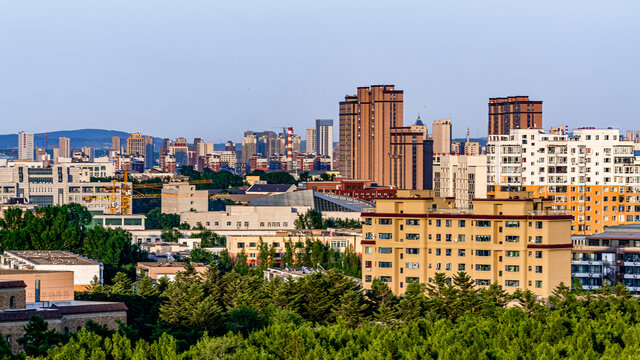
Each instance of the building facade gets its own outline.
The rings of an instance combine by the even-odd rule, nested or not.
[[[447,154],[451,153],[452,149],[452,123],[450,118],[445,119],[435,120],[433,124],[432,136],[434,151],[435,154]]]
[[[529,96],[513,96],[509,97],[489,98],[489,110],[488,135],[508,135],[511,129],[542,129],[542,101],[529,100]]]
[[[376,278],[386,283],[396,295],[403,294],[409,282],[416,281],[426,283],[439,272],[451,277],[459,271],[467,272],[480,288],[495,283],[511,293],[518,289],[529,289],[539,296],[548,297],[554,288],[562,282],[568,286],[571,282],[570,260],[571,254],[570,216],[552,211],[549,202],[532,198],[528,193],[511,193],[510,197],[491,199],[475,199],[472,210],[454,209],[454,199],[433,197],[433,192],[409,192],[401,191],[396,199],[378,199],[375,212],[362,212],[363,222],[363,283],[365,288],[370,288],[372,280]]]
[[[208,209],[208,190],[196,190],[196,186],[188,183],[173,183],[163,185],[161,196],[161,211],[165,214],[180,214],[184,212],[195,211],[206,212]]]
[[[448,154],[439,157],[439,162],[434,165],[433,173],[435,196],[440,197],[451,197],[455,198],[455,208],[470,208],[472,204],[472,200],[476,198],[486,198],[487,190],[487,159],[485,155],[478,155],[477,156]]]
[[[432,146],[426,138],[426,127],[420,122],[408,127],[403,126],[403,91],[395,89],[394,85],[374,85],[370,87],[359,87],[356,95],[347,95],[339,105],[340,121],[340,146],[339,165],[341,174],[352,179],[368,179],[382,186],[392,185],[402,189],[431,189],[431,169],[425,169],[431,165]]]
[[[18,133],[18,160],[28,160],[32,161],[34,158],[34,132],[26,132],[22,131]]]
[[[316,151],[317,155],[326,156],[333,159],[333,120],[327,120],[317,119],[316,122]]]
[[[316,152],[316,128],[308,128],[310,129],[306,129],[306,138],[305,153],[310,154],[315,154]]]
[[[488,195],[503,191],[525,190],[531,191],[538,197],[552,199],[554,208],[569,210],[574,218],[571,229],[574,234],[590,235],[602,232],[603,227],[629,223],[640,222],[640,156],[635,155],[633,142],[620,140],[619,130],[615,129],[582,128],[574,130],[572,134],[546,134],[543,130],[529,129],[512,130],[510,135],[490,135],[487,146],[488,176]]]

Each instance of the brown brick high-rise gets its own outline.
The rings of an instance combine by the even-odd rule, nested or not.
[[[537,101],[529,100],[529,96],[512,96],[514,97],[492,98],[489,99],[489,110],[488,135],[509,135],[510,129],[542,129],[542,101]]]
[[[395,89],[394,85],[373,85],[369,87],[358,87],[356,95],[346,95],[344,101],[340,102],[339,116],[340,152],[339,159],[340,173],[351,179],[367,179],[384,186],[392,185],[402,189],[420,189],[431,188],[431,176],[423,176],[432,170],[424,168],[426,154],[432,153],[431,141],[426,144],[426,127],[420,123],[409,127],[403,127],[403,91]]]

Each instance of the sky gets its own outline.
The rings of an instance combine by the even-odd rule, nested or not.
[[[112,129],[164,137],[199,137],[211,142],[238,141],[246,130],[277,130],[289,125],[304,138],[304,129],[314,126],[314,119],[333,119],[337,138],[338,103],[362,85],[391,84],[404,91],[404,124],[413,123],[419,114],[430,130],[434,119],[452,117],[454,137],[463,137],[469,127],[471,137],[487,136],[487,98],[514,95],[529,95],[531,99],[543,101],[543,124],[546,129],[555,125],[609,127],[640,130],[640,2],[635,0],[597,1],[480,1],[264,0],[248,1],[180,0],[0,0],[0,134],[25,130],[39,132],[87,128]]]

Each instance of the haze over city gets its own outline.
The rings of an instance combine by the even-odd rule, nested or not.
[[[146,1],[0,1],[0,81],[0,118],[4,134],[27,130],[38,132],[84,128],[101,128],[143,133],[159,137],[200,137],[210,142],[239,141],[246,129],[276,130],[291,125],[299,134],[318,118],[337,119],[338,103],[359,86],[391,83],[404,90],[404,122],[409,125],[419,113],[429,128],[433,120],[449,116],[455,122],[453,137],[463,137],[468,126],[472,137],[486,136],[487,101],[491,96],[526,95],[544,101],[544,127],[556,125],[635,128],[634,104],[640,97],[640,50],[634,34],[640,33],[640,3],[633,1],[542,1],[527,3],[500,1],[476,2],[397,2],[389,12],[389,2],[377,1],[269,1],[226,2],[196,1],[184,2],[150,0]]]

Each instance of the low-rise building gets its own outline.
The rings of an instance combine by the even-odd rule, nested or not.
[[[128,231],[135,230],[145,230],[145,226],[146,216],[141,214],[95,214],[92,219],[95,225],[104,226],[102,227],[115,229],[116,228],[121,228]]]
[[[0,269],[0,281],[6,281],[10,280],[23,281],[26,286],[26,302],[30,303],[44,301],[65,301],[74,300],[74,275],[73,271],[28,270]]]
[[[472,209],[454,209],[454,199],[434,197],[433,192],[399,191],[397,199],[378,199],[374,212],[363,212],[363,280],[365,288],[370,288],[372,280],[376,278],[388,284],[396,295],[404,293],[409,282],[416,281],[426,283],[439,272],[451,277],[461,270],[468,273],[480,288],[494,283],[511,293],[518,289],[529,289],[539,296],[548,297],[561,282],[567,285],[571,284],[571,241],[570,228],[572,217],[564,212],[551,210],[550,200],[534,199],[528,192],[502,194],[491,199],[475,199]]]
[[[90,320],[110,329],[118,329],[118,322],[126,323],[127,317],[127,308],[125,304],[120,302],[78,301],[73,300],[42,302],[29,302],[26,293],[27,284],[21,280],[0,280],[0,333],[9,344],[13,353],[17,354],[22,350],[22,346],[16,341],[25,334],[25,328],[32,316],[39,316],[48,323],[48,327],[61,333],[68,334],[79,331]],[[65,292],[73,292],[73,285],[67,284]]]
[[[0,269],[35,270],[64,271],[73,271],[73,282],[75,291],[83,291],[87,289],[95,278],[102,284],[103,264],[98,262],[69,252],[56,250],[47,251],[31,250],[18,251],[19,250],[7,251],[0,255]]]
[[[573,240],[572,259],[572,276],[578,279],[584,289],[595,290],[602,288],[604,281],[608,282],[612,286],[618,283],[624,284],[632,294],[636,295],[640,294],[640,224],[627,224],[615,226],[605,227],[603,232],[585,237],[575,236]]]
[[[163,277],[165,277],[172,281],[174,280],[178,272],[183,272],[186,265],[186,263],[173,262],[169,263],[147,262],[140,262],[137,266],[137,271],[139,275],[146,275],[152,280],[156,281]],[[197,273],[204,274],[207,270],[208,266],[204,265],[205,264],[192,263]]]
[[[193,228],[199,225],[215,231],[224,230],[291,230],[295,229],[295,221],[299,215],[308,209],[300,209],[288,206],[227,206],[225,211],[217,211],[181,212],[180,217],[181,223],[187,223]]]

